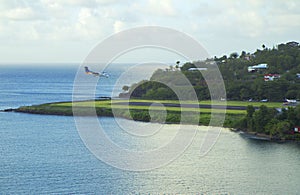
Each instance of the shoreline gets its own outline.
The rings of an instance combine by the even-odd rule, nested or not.
[[[298,140],[287,139],[285,138],[273,137],[269,135],[261,133],[251,132],[244,131],[236,129],[237,130],[231,130],[237,133],[244,138],[252,140],[260,141],[264,141],[280,143],[288,143],[286,142],[300,143],[300,141]]]
[[[117,117],[139,121],[150,122],[157,122],[171,124],[179,124],[181,122],[181,114],[187,114],[191,117],[185,117],[184,122],[188,124],[195,124],[195,120],[198,125],[209,126],[212,111],[216,115],[226,115],[224,128],[225,127],[233,128],[233,122],[239,119],[245,115],[245,107],[241,106],[226,106],[222,105],[212,106],[205,103],[199,104],[195,102],[186,102],[183,104],[179,104],[178,102],[162,100],[163,101],[151,100],[130,100],[114,99],[112,100],[86,100],[73,102],[69,101],[57,102],[26,106],[22,106],[18,108],[9,108],[1,111],[6,112],[15,112],[32,114],[51,115],[70,116],[74,116],[73,109],[75,105],[76,111],[76,115],[83,116],[94,116],[96,111],[97,116],[102,117],[102,116],[109,117]],[[227,107],[231,108],[225,113]],[[154,113],[153,117],[150,116],[151,112]]]
[[[117,117],[137,121],[170,124],[177,124],[181,123],[181,114],[185,112],[190,115],[190,121],[185,121],[184,124],[195,124],[195,120],[200,126],[209,126],[212,108],[212,106],[205,104],[197,105],[190,102],[190,103],[179,104],[175,102],[161,101],[161,104],[156,104],[160,101],[142,100],[122,100],[119,99],[115,100],[85,100],[73,102],[67,101],[49,103],[27,106],[22,106],[18,108],[9,108],[0,111],[3,112],[14,112],[32,114],[68,116],[74,116],[73,109],[74,105],[76,108],[76,115],[81,116],[95,116],[95,112],[98,117]],[[245,111],[246,107],[242,106],[230,106],[229,113],[223,113],[221,112],[229,106],[217,105],[219,106],[213,106],[215,111],[221,111],[220,114],[225,114],[225,119],[222,127],[230,129],[230,131],[238,133],[242,136],[249,139],[264,141],[273,141],[278,142],[297,141],[295,140],[291,140],[284,137],[273,137],[269,135],[253,132],[248,132],[237,128],[236,123],[246,115],[246,112],[242,113],[241,111]],[[158,111],[156,116],[152,118],[149,113],[149,110]],[[161,111],[165,111],[165,113],[158,114]],[[200,110],[195,110],[198,106]],[[201,117],[199,115],[201,110]],[[234,110],[235,107],[238,110]]]

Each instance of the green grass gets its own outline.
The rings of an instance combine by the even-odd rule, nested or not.
[[[125,103],[129,101],[125,100],[105,100],[103,101],[87,101],[77,102],[71,103],[73,102],[54,103],[44,104],[35,106],[31,106],[31,109],[38,111],[39,110],[54,110],[61,111],[68,110],[72,108],[72,106],[81,107],[90,107],[110,109],[123,109],[148,110],[150,106],[144,106],[130,105],[129,107],[126,105],[121,105],[117,103]],[[210,109],[202,108],[198,110],[197,108],[190,108],[170,107],[166,107],[152,106],[150,110],[164,110],[178,112],[185,111],[205,113],[208,114],[212,112],[215,113],[223,113],[226,111],[219,109]],[[265,105],[269,107],[283,107],[282,103],[274,102],[265,102],[267,103],[259,102],[255,102],[233,101],[227,101],[228,106],[246,106],[250,105],[257,106]],[[170,100],[159,100],[161,101],[141,100],[131,99],[130,102],[144,102],[161,103],[178,104],[180,101]],[[227,109],[226,112],[228,114],[234,114],[239,115],[246,114],[246,110],[231,110]],[[200,101],[198,105],[209,105],[212,101]],[[199,102],[191,101],[183,101],[180,103],[187,104],[196,104]],[[226,103],[223,101],[216,101],[213,105],[223,105]]]
[[[237,106],[245,106],[252,105],[258,107],[262,105],[266,105],[268,107],[274,107],[279,108],[283,107],[283,104],[279,102],[258,102],[238,101],[213,101],[214,105],[220,105]],[[180,102],[176,100],[146,100],[130,99],[129,102],[144,102],[159,103],[180,104],[178,103],[185,104],[194,104],[205,105],[209,105],[213,102],[209,100],[207,101],[201,101],[197,102],[193,101],[180,101]],[[119,103],[128,102],[128,100],[106,100],[102,101],[86,101],[73,103],[74,105],[79,106],[94,106],[94,104],[97,108],[99,106],[101,107],[110,106],[110,104],[115,104]],[[64,103],[53,103],[49,105],[64,106],[72,106],[72,102],[66,102]]]
[[[50,106],[65,107],[70,107],[74,106],[81,107],[90,107],[103,108],[124,109],[128,109],[128,105],[121,105],[117,104],[120,103],[129,102],[125,100],[106,100],[104,101],[92,101],[76,102],[74,103],[70,102],[60,103],[56,103],[50,104]],[[210,112],[219,113],[224,113],[224,110],[218,109],[210,109],[202,108],[198,110],[197,108],[191,108],[169,107],[164,107],[154,106],[150,108],[152,109],[150,110],[163,110],[180,112],[181,111],[188,111],[204,113],[212,113]],[[247,112],[244,110],[226,110],[226,113],[233,114],[244,114]],[[129,108],[132,109],[140,109],[144,110],[149,109],[149,106],[142,106],[130,105]],[[161,101],[153,101],[153,103],[162,103],[177,104],[180,102],[176,101],[168,101],[165,100]],[[129,100],[132,102],[152,102],[149,100]],[[247,106],[240,103],[237,103],[233,104],[229,104],[231,105],[238,106],[242,105],[243,106]],[[202,102],[199,104],[206,105],[210,103],[210,101],[205,102]],[[189,104],[193,103],[196,104],[196,102],[189,102],[187,101],[183,103],[189,103]],[[223,104],[215,104],[218,105],[225,105]]]
[[[173,123],[179,123],[181,118],[181,114],[190,114],[190,119],[184,122],[194,124],[195,121],[199,121],[199,124],[204,125],[209,125],[211,114],[225,114],[225,110],[217,109],[192,108],[155,106],[150,107],[151,111],[155,113],[151,119],[149,112],[149,106],[144,106],[130,105],[130,106],[118,104],[121,103],[128,102],[128,100],[102,100],[100,101],[91,101],[73,102],[50,103],[38,105],[20,107],[15,111],[37,114],[43,114],[62,115],[73,116],[73,106],[76,107],[80,115],[91,115],[94,113],[89,108],[95,107],[98,116],[111,116],[120,117],[142,121],[147,121]],[[228,110],[226,112],[226,118],[224,124],[227,127],[233,127],[236,122],[246,115],[246,110]],[[265,105],[269,107],[282,107],[281,103],[268,102],[264,103],[260,102],[228,101],[226,105],[235,106],[244,106],[251,105],[259,107],[261,105]],[[179,101],[167,100],[156,101],[131,99],[130,102],[143,102],[160,103],[179,104]],[[181,104],[191,104],[210,105],[211,101],[202,101],[198,102],[192,101],[182,101]],[[216,101],[213,105],[223,105],[226,103],[222,101]],[[160,111],[167,111],[167,116],[162,112]]]

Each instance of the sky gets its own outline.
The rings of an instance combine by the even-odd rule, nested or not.
[[[49,63],[82,62],[93,48],[102,41],[115,33],[135,27],[148,26],[159,26],[171,28],[185,33],[191,36],[205,48],[211,57],[216,56],[228,55],[233,52],[246,51],[252,53],[263,44],[271,48],[276,45],[290,41],[300,41],[300,17],[300,0],[245,0],[241,1],[229,0],[216,0],[212,1],[204,0],[89,0],[0,0],[0,63]],[[123,62],[131,62],[138,60],[135,55],[129,55],[122,58]],[[166,54],[164,60],[175,61],[174,56]]]

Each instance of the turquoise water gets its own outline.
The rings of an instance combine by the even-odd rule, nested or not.
[[[205,157],[200,157],[199,152],[201,140],[205,134],[205,128],[200,128],[195,140],[185,153],[169,165],[151,171],[141,172],[133,172],[120,170],[104,163],[92,155],[81,140],[75,127],[73,117],[35,115],[16,113],[6,113],[0,112],[0,190],[1,194],[68,194],[72,193],[79,194],[127,194],[170,193],[193,194],[197,193],[210,194],[300,194],[298,180],[300,173],[300,145],[295,143],[275,143],[250,140],[242,137],[238,134],[224,129],[212,150]],[[16,107],[29,104],[41,103],[51,101],[70,100],[72,91],[72,83],[75,74],[76,68],[53,70],[22,68],[17,73],[11,68],[0,67],[0,102],[1,108]],[[100,118],[100,122],[104,125],[107,134],[115,141],[121,143],[130,149],[137,147],[148,147],[142,142],[137,142],[132,139],[128,139],[128,135],[115,123],[113,118]],[[114,84],[106,83],[106,90],[99,90],[99,95],[109,95],[108,91]],[[130,125],[141,124],[133,121]],[[162,144],[158,140],[157,145]]]

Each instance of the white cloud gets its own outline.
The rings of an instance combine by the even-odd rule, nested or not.
[[[69,9],[68,9],[59,2],[58,1],[48,0],[41,0],[41,5],[44,9],[44,11],[48,16],[48,18],[56,18],[58,19],[67,18],[68,16]]]
[[[95,40],[99,41],[100,40],[109,34],[112,33],[113,29],[113,21],[112,19],[103,17],[97,14],[93,9],[87,8],[83,8],[79,11],[77,20],[74,26],[74,31],[73,33],[77,34],[78,38],[84,40]]]
[[[262,42],[275,44],[283,40],[294,40],[299,41],[299,37],[298,33],[300,29],[300,12],[298,11],[300,6],[300,1],[296,0],[283,1],[281,0],[273,0],[271,4],[268,0],[247,0],[243,1],[221,0],[212,1],[200,0],[191,0],[187,1],[173,0],[136,0],[132,1],[102,0],[16,0],[11,1],[0,0],[0,37],[3,45],[8,45],[12,48],[20,42],[27,42],[29,46],[16,48],[22,56],[22,50],[30,49],[30,43],[35,40],[37,45],[44,47],[48,44],[54,44],[61,45],[63,49],[67,45],[74,42],[84,48],[87,42],[95,44],[113,33],[132,27],[151,25],[156,25],[169,27],[184,31],[197,39],[210,46],[210,53],[216,54],[220,51],[227,53],[233,49],[239,51],[241,47],[245,48],[249,47],[260,46]]]
[[[65,7],[67,6],[82,7],[95,8],[102,5],[109,5],[117,2],[117,0],[62,0],[64,1],[58,0],[40,0],[43,2],[47,4],[52,4],[61,5]]]
[[[114,33],[117,33],[121,31],[122,29],[123,31],[125,27],[125,23],[119,20],[118,20],[114,22]]]
[[[171,17],[176,15],[176,11],[173,5],[171,0],[149,0],[147,4],[146,3],[145,11],[153,15],[165,17],[165,16],[169,16]]]
[[[31,20],[36,19],[37,15],[30,7],[19,7],[17,8],[11,9],[4,12],[2,16],[6,17],[7,19],[16,20]]]
[[[63,0],[65,1],[60,1],[62,4],[67,5],[75,6],[84,7],[94,7],[96,5],[96,1],[94,0]]]

